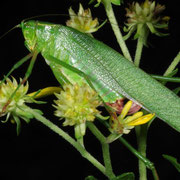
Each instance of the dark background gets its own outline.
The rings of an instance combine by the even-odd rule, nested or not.
[[[5,124],[0,123],[0,180],[19,179],[33,180],[50,179],[54,180],[65,179],[69,180],[74,179],[82,180],[89,175],[93,175],[101,180],[107,179],[103,175],[77,152],[74,148],[53,132],[35,120],[32,120],[29,125],[23,122],[21,134],[17,137],[15,126],[9,122]],[[165,3],[167,9],[164,14],[171,17],[169,28],[170,36],[162,38],[152,35],[150,36],[149,41],[150,45],[149,48],[144,48],[141,66],[147,73],[162,74],[179,51],[179,39],[180,35],[179,18],[179,8],[174,2],[159,0],[160,5]],[[155,163],[160,179],[167,180],[171,179],[176,180],[180,179],[180,176],[174,167],[167,161],[163,159],[162,154],[167,154],[175,156],[180,161],[179,133],[168,126],[163,122],[159,120],[155,120],[150,127],[148,137],[148,148],[147,155],[150,160]],[[64,14],[68,14],[68,8],[72,5],[74,9],[78,10],[78,0],[61,0],[57,2],[49,1],[44,2],[36,1],[5,1],[1,2],[0,11],[1,16],[0,36],[14,26],[20,23],[23,19],[38,15],[59,13]],[[11,68],[13,64],[29,53],[24,44],[24,40],[20,29],[16,29],[11,32],[5,37],[0,40],[0,46],[1,50],[0,57],[0,75],[2,80],[4,74]],[[111,144],[111,149],[113,167],[116,174],[120,174],[124,172],[134,172],[137,178],[138,176],[137,159],[118,141]],[[42,57],[38,55],[38,59],[32,75],[29,79],[30,91],[33,91],[48,86],[58,85],[49,68],[45,63]],[[95,38],[99,39],[118,51],[119,49],[108,22],[104,27],[94,34]],[[101,161],[101,148],[98,142],[88,130],[85,139],[85,144],[87,148],[97,159]],[[42,109],[47,117],[57,124],[62,124],[52,115],[54,110],[51,105],[53,97],[44,99],[50,102],[48,106],[41,105]],[[114,8],[121,27],[124,25],[125,13],[124,7],[127,7],[129,0],[125,0],[124,6]],[[55,23],[65,24],[66,16],[57,16],[53,17],[37,18],[45,21],[49,21]],[[106,19],[103,7],[95,8],[91,5],[94,17],[98,17],[102,20]],[[130,134],[123,136],[136,148],[136,141],[134,129]],[[12,75],[17,78],[23,77],[27,67],[27,63]],[[127,44],[133,57],[136,45],[136,41],[128,40]],[[73,135],[73,129],[70,127],[64,129]],[[177,86],[168,82],[168,87],[172,89]],[[86,8],[88,3],[85,0],[82,3]],[[148,171],[150,179],[152,179],[150,171]]]

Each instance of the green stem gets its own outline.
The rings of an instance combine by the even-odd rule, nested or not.
[[[155,180],[159,180],[159,178],[157,172],[153,163],[145,157],[139,153],[136,149],[131,146],[124,138],[120,137],[119,140],[119,141],[127,147],[135,156],[145,164],[147,168],[149,168],[152,172],[154,179]]]
[[[147,135],[147,131],[148,127],[146,123],[145,125],[139,126],[136,127],[135,130],[136,128],[137,141],[138,145],[138,149],[139,153],[141,153],[145,158],[146,156],[146,145]],[[139,159],[139,176],[140,176],[139,180],[147,180],[147,172],[145,164]]]
[[[143,46],[143,42],[141,37],[139,37],[137,42],[137,46],[135,55],[135,59],[134,62],[135,66],[139,67],[140,62],[142,53]]]
[[[163,76],[155,75],[151,75],[152,77],[158,80],[167,82],[171,82],[180,83],[180,77],[171,77]]]
[[[180,61],[180,52],[179,52],[170,65],[166,71],[165,70],[164,76],[167,76],[168,75],[173,71]]]
[[[114,13],[111,3],[111,1],[109,0],[103,0],[104,8],[105,6],[106,13],[110,22],[115,35],[118,43],[120,47],[125,58],[126,58],[130,61],[132,61],[132,59],[128,49],[123,38],[122,34],[120,30],[115,16]]]
[[[80,145],[79,142],[76,141],[70,136],[60,128],[44,117],[42,116],[37,112],[32,109],[29,108],[29,112],[33,114],[35,118],[46,126],[50,128],[53,131],[59,135],[71,144],[75,149],[79,151],[82,156],[88,160],[97,168],[105,175],[106,175],[106,171],[104,166],[98,161],[88,152],[87,152],[85,148]]]
[[[148,126],[146,125],[141,125],[143,126],[138,126],[134,129],[136,129],[136,133],[137,139],[138,149],[139,153],[145,157],[146,157],[146,152],[147,136]],[[134,62],[135,66],[139,67],[140,62],[142,54],[143,44],[143,37],[145,36],[140,37],[138,38],[136,51],[135,55],[135,59]],[[147,180],[147,171],[145,163],[140,159],[138,160],[139,168],[139,180]]]
[[[145,164],[147,168],[149,168],[152,172],[154,179],[155,180],[159,180],[159,178],[157,172],[153,163],[144,156],[141,154],[126,141],[123,137],[120,137],[118,138],[120,142],[126,146],[135,156]],[[108,122],[107,121],[101,120],[99,118],[100,123],[101,122],[108,130],[109,128],[110,127]]]
[[[109,145],[106,141],[106,137],[104,137],[104,136],[97,128],[93,123],[89,123],[88,121],[87,125],[88,127],[91,131],[101,143],[102,147],[103,157],[106,170],[106,173],[110,180],[111,179],[112,179],[116,177],[113,172],[111,162],[109,149]]]

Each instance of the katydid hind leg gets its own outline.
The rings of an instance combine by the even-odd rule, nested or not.
[[[66,83],[70,83],[70,81],[65,77],[61,71],[57,66],[55,63],[50,63],[49,65],[51,68],[53,72],[53,73],[57,80],[62,86]]]
[[[92,83],[91,82],[91,81],[85,73],[74,67],[58,59],[54,57],[49,55],[48,57],[47,55],[47,59],[51,61],[64,67],[65,68],[66,68],[76,73],[85,79],[90,86],[91,88],[95,90],[95,89]]]
[[[85,73],[78,69],[58,59],[52,56],[48,56],[47,59],[66,68],[76,73],[82,77],[86,80],[90,87],[96,91],[95,87],[94,86],[89,78]],[[106,108],[110,115],[117,118],[116,113],[113,111],[112,110],[104,101],[101,96],[99,96],[104,105],[105,109]]]

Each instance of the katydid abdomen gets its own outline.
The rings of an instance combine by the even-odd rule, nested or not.
[[[40,51],[43,57],[51,64],[51,60],[46,57],[52,56],[75,67],[86,74],[89,78],[97,91],[103,98],[107,102],[114,101],[122,95],[140,104],[149,111],[156,114],[161,119],[180,132],[180,98],[167,88],[130,62],[117,52],[101,42],[89,36],[68,27],[35,21],[29,21],[22,24],[22,30],[28,47],[31,51],[35,47]],[[79,76],[63,67],[62,68],[63,73],[71,80],[78,81],[82,80]],[[59,68],[58,64],[56,68]]]

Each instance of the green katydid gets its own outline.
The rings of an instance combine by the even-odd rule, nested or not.
[[[26,57],[14,66],[12,70],[18,67],[32,55],[32,59],[23,82],[26,81],[32,70],[37,53],[41,53],[44,58],[58,80],[62,83],[66,81],[82,83],[84,79],[78,72],[82,72],[86,76],[93,85],[93,86],[105,102],[112,102],[122,97],[122,95],[132,100],[150,112],[155,113],[157,117],[163,120],[178,131],[180,131],[180,98],[171,91],[140,69],[130,62],[117,52],[101,42],[74,29],[62,25],[58,25],[49,23],[30,20],[32,21],[22,22],[20,26],[22,30],[25,40],[25,44],[30,51],[30,55]],[[77,69],[77,73],[73,70]]]

